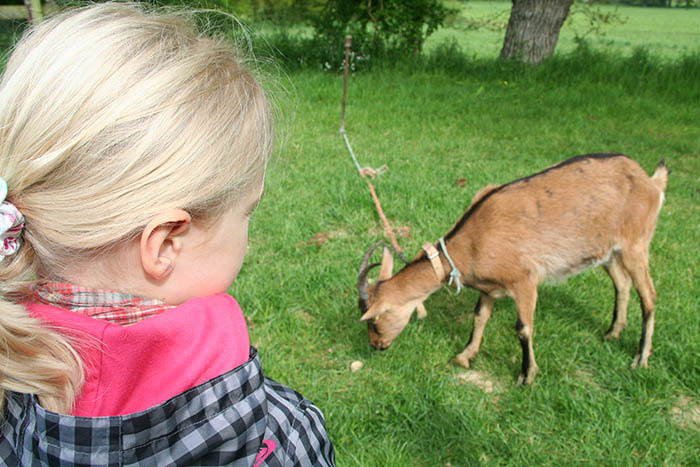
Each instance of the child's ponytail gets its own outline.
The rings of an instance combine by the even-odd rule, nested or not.
[[[5,403],[6,391],[12,391],[36,395],[44,408],[63,413],[69,413],[83,381],[83,374],[81,360],[66,338],[32,318],[20,303],[26,298],[28,281],[34,268],[34,256],[32,247],[26,241],[15,255],[5,258],[0,264],[0,414]]]

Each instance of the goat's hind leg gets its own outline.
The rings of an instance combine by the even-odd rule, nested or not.
[[[614,254],[609,264],[603,265],[606,271],[614,283],[615,289],[615,306],[613,314],[613,321],[605,336],[606,341],[619,338],[621,331],[626,327],[627,321],[627,313],[630,297],[630,289],[632,281],[629,275],[622,265],[619,258]]]
[[[640,298],[642,313],[642,331],[639,346],[639,350],[632,364],[633,369],[638,366],[645,368],[648,366],[648,359],[652,350],[652,339],[654,330],[655,306],[656,292],[649,271],[647,250],[639,248],[631,253],[626,253],[621,257],[624,268],[628,271],[635,288]]]
[[[533,340],[534,322],[534,315],[537,299],[537,283],[528,281],[518,285],[514,290],[513,297],[516,303],[518,318],[516,325],[516,330],[523,350],[522,370],[519,379],[519,384],[529,385],[534,379],[539,370],[535,360]]]
[[[466,348],[454,358],[455,363],[466,368],[470,367],[471,361],[475,358],[478,353],[483,336],[485,326],[489,319],[494,305],[495,299],[482,292],[475,307],[474,314],[474,322],[472,334]]]

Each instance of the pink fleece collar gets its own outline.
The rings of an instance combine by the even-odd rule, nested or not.
[[[242,312],[236,301],[226,293],[189,301],[166,312],[126,327],[88,317],[48,305],[33,303],[25,304],[30,313],[74,340],[86,367],[86,380],[72,414],[78,416],[115,416],[138,412],[157,405],[182,392],[227,372],[246,362],[249,358],[250,346],[248,332]]]

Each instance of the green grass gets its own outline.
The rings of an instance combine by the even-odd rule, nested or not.
[[[653,54],[664,57],[677,58],[687,54],[700,51],[700,9],[623,7],[596,4],[592,9],[604,15],[612,15],[612,20],[606,24],[601,24],[595,30],[591,30],[590,16],[585,13],[592,8],[578,4],[572,7],[571,13],[561,30],[556,53],[571,52],[576,46],[576,37],[584,37],[597,50],[629,55],[636,46],[642,45]],[[445,2],[450,6],[458,9],[459,13],[448,20],[447,25],[430,37],[426,45],[427,51],[447,40],[456,41],[468,55],[482,58],[497,57],[501,49],[510,13],[511,2],[471,1],[464,2]],[[477,24],[482,27],[473,28]]]
[[[697,59],[661,60],[638,51],[633,58],[580,51],[532,69],[466,59],[450,72],[448,66],[388,67],[350,77],[346,129],[361,164],[390,169],[374,182],[392,226],[409,228],[410,236],[398,240],[411,257],[425,240],[436,241],[463,212],[474,193],[486,183],[501,183],[536,172],[567,157],[590,152],[620,151],[638,160],[649,173],[663,156],[672,170],[667,197],[651,247],[651,270],[659,293],[654,348],[649,370],[630,370],[640,334],[641,320],[637,295],[630,304],[629,325],[618,342],[601,340],[611,320],[615,291],[603,270],[591,270],[558,286],[542,286],[535,321],[535,348],[541,373],[531,388],[516,387],[522,353],[514,329],[515,307],[509,298],[498,301],[473,369],[496,388],[488,393],[463,378],[466,372],[448,361],[465,347],[471,332],[476,291],[468,290],[457,296],[441,290],[427,300],[428,319],[411,321],[389,351],[372,351],[357,308],[356,273],[363,252],[383,234],[365,182],[358,176],[339,132],[342,76],[310,70],[289,75],[290,96],[283,104],[283,142],[269,170],[266,195],[252,223],[249,256],[232,290],[250,319],[252,342],[259,348],[267,375],[295,388],[323,408],[340,466],[551,465],[697,465],[700,442],[700,332],[699,321],[700,131],[697,121],[699,97]],[[348,369],[353,360],[361,360],[365,366],[355,374]]]

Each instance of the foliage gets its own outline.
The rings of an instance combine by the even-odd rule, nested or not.
[[[454,10],[444,6],[442,0],[415,0],[408,2],[401,0],[202,0],[195,2],[184,0],[151,0],[154,4],[181,5],[215,9],[231,13],[241,18],[257,23],[268,21],[277,25],[312,25],[315,32],[313,41],[303,41],[305,46],[321,48],[311,53],[317,56],[323,56],[323,62],[334,63],[337,58],[336,53],[329,53],[328,47],[322,44],[343,44],[345,34],[353,35],[353,48],[360,56],[394,54],[419,53],[426,38],[436,31]],[[276,37],[284,42],[286,37]]]
[[[267,35],[261,40],[255,42],[257,56],[271,56],[288,70],[305,69],[309,68],[327,71],[342,71],[344,64],[344,55],[343,40],[333,41],[317,36],[309,37],[290,33],[285,30],[279,30]],[[370,59],[370,55],[357,52],[357,44],[353,44],[353,51],[350,56],[350,66],[352,71],[369,68],[375,61]]]
[[[309,16],[319,11],[323,6],[324,0],[210,0],[219,8],[233,13],[239,15],[250,18],[255,21],[272,21],[278,24],[300,23],[305,21]]]
[[[306,21],[308,17],[318,13],[323,7],[325,0],[199,0],[195,1],[187,0],[148,0],[152,3],[159,5],[184,6],[190,8],[198,8],[211,9],[230,13],[240,18],[255,22],[270,21],[280,25],[296,24]]]
[[[444,6],[440,0],[415,0],[408,2],[400,0],[328,0],[324,10],[313,22],[317,36],[326,40],[336,42],[341,40],[344,35],[349,34],[353,36],[353,40],[359,50],[377,52],[390,50],[405,53],[419,53],[422,49],[425,39],[440,27],[452,10]]]
[[[574,2],[567,19],[567,25],[572,25],[574,18],[579,16],[584,18],[585,29],[582,33],[577,27],[574,32],[576,40],[584,38],[590,35],[604,36],[603,26],[618,25],[624,24],[625,20],[619,13],[619,9],[609,10],[603,10],[591,2]],[[579,20],[578,24],[582,23]]]

